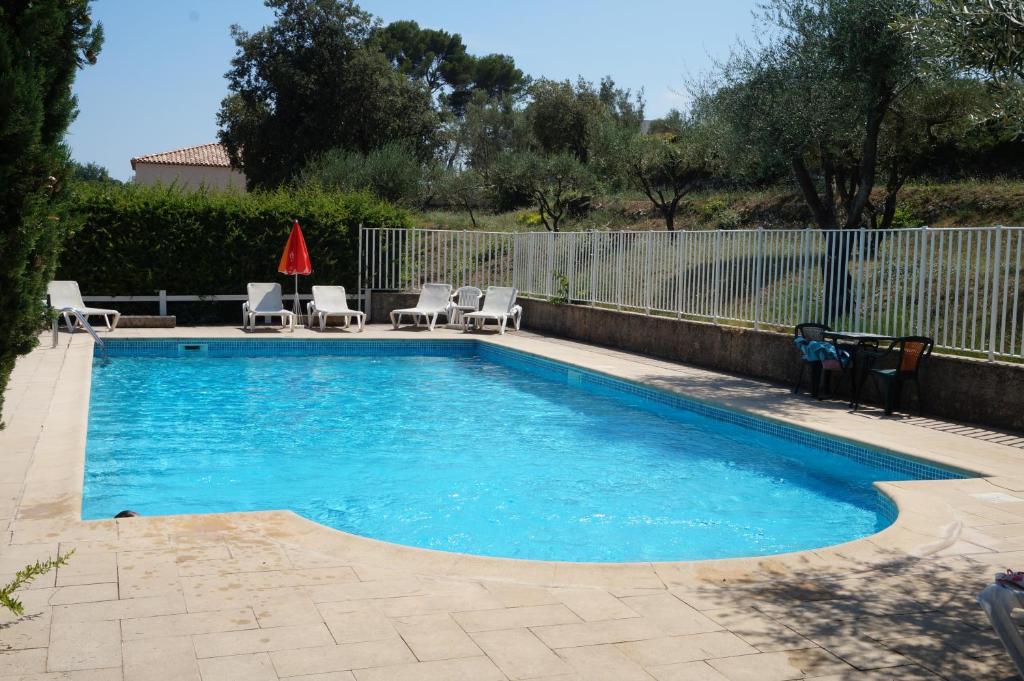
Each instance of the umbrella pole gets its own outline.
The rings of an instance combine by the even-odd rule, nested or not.
[[[299,299],[298,284],[298,274],[294,274],[294,281],[295,282],[294,289],[294,309],[297,320],[296,320],[301,326],[302,322],[302,317],[300,303]]]

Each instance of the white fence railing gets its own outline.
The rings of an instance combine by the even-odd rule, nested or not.
[[[519,233],[406,229],[362,229],[359,237],[359,290],[415,290],[430,280],[462,285],[514,285],[524,295],[752,327],[790,327],[802,321],[827,321],[835,328],[888,334],[932,336],[940,350],[983,354],[994,360],[1024,358],[1024,292],[1021,287],[1024,227],[966,228],[823,231],[818,229],[778,230]]]

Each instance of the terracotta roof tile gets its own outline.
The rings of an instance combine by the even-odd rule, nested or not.
[[[159,153],[136,157],[131,159],[132,168],[135,169],[137,162],[146,163],[172,165],[184,165],[218,167],[229,167],[230,163],[227,151],[223,145],[216,143],[206,144]]]

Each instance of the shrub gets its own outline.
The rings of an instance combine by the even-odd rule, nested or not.
[[[391,142],[364,155],[354,151],[339,149],[330,150],[309,163],[300,174],[298,180],[300,185],[311,184],[327,189],[351,192],[365,190],[384,200],[407,205],[417,204],[421,196],[425,170],[409,146],[401,142]]]
[[[211,294],[244,293],[247,281],[280,281],[289,292],[289,277],[277,273],[277,265],[294,219],[300,221],[313,263],[313,274],[301,280],[303,290],[316,283],[356,286],[358,225],[369,227],[408,227],[408,214],[365,193],[341,194],[311,188],[242,194],[231,192],[186,192],[175,188],[80,184],[74,186],[69,210],[84,225],[68,242],[58,270],[58,277],[77,280],[84,292],[99,295],[151,295],[160,288],[176,294]]]

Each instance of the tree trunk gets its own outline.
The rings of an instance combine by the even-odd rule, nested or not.
[[[824,283],[825,318],[823,321],[831,325],[838,323],[843,317],[853,312],[856,302],[853,298],[852,277],[849,272],[850,242],[854,232],[849,230],[826,231],[825,255],[822,261],[822,271]]]

